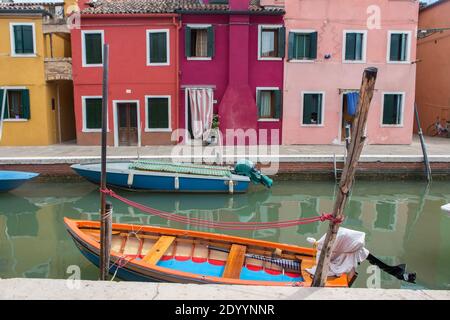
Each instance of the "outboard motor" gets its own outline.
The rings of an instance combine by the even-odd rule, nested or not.
[[[253,183],[256,184],[260,183],[264,185],[265,187],[270,188],[274,181],[267,176],[263,174],[262,174],[260,170],[256,169],[255,165],[250,161],[246,159],[240,159],[236,164],[234,170],[236,174],[248,176]]]

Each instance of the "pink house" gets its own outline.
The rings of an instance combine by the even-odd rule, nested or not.
[[[285,2],[285,21],[287,40],[287,56],[285,62],[282,144],[341,144],[344,138],[345,126],[351,126],[354,117],[358,91],[361,83],[362,71],[370,65],[378,68],[378,77],[367,126],[368,144],[410,144],[412,140],[416,64],[416,38],[419,2],[412,0],[397,1],[389,0],[298,0]]]
[[[285,32],[283,24],[284,7],[271,0],[270,6],[261,6],[265,1],[253,0],[205,0],[196,4],[191,1],[184,7],[177,11],[182,24],[180,30],[180,80],[179,127],[187,129],[180,140],[203,140],[202,135],[206,129],[203,124],[208,123],[213,113],[218,115],[224,144],[281,144],[282,115],[283,61],[285,54]],[[237,130],[227,136],[227,129]]]

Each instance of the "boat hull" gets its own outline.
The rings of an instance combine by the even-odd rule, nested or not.
[[[294,277],[289,280],[262,279],[231,278],[212,275],[204,275],[195,269],[195,273],[170,269],[159,264],[149,264],[143,258],[133,257],[126,258],[127,254],[123,251],[127,245],[123,242],[121,251],[111,251],[109,272],[119,278],[128,281],[165,282],[178,283],[256,285],[267,286],[308,286],[312,283],[310,278],[302,278],[298,280]],[[252,239],[202,232],[147,226],[139,226],[140,232],[144,232],[139,236],[144,237],[150,233],[157,233],[164,236],[198,239],[198,241],[235,243],[251,247],[260,247],[267,250],[275,248],[301,255],[305,259],[313,259],[315,250],[301,247]],[[99,223],[91,221],[77,221],[66,218],[64,220],[69,233],[82,254],[92,263],[99,267],[99,255],[100,251],[99,238],[95,240],[83,230],[99,230]],[[335,278],[329,278],[326,285],[330,287],[347,287],[352,279],[345,275]],[[129,230],[137,230],[138,226],[123,224],[113,224],[113,233],[121,233],[120,237]],[[139,250],[143,250],[142,243]]]
[[[7,192],[16,188],[17,188],[26,182],[35,177],[39,175],[40,174],[30,172],[12,171],[0,171],[0,192]]]
[[[249,186],[250,180],[245,176],[232,175],[231,178],[223,177],[215,177],[195,175],[189,175],[142,171],[134,170],[129,170],[126,168],[127,164],[123,164],[122,169],[118,163],[115,166],[111,164],[107,170],[107,184],[110,186],[132,190],[141,191],[166,192],[194,192],[203,193],[207,192],[218,193],[230,193],[229,183],[232,179],[233,185],[232,193],[243,193],[247,191]],[[100,166],[78,165],[73,165],[72,169],[89,181],[96,184],[100,184],[101,175]]]

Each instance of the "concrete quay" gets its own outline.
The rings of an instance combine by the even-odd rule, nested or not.
[[[415,290],[397,289],[323,288],[277,287],[272,287],[267,291],[267,287],[253,286],[207,285],[156,283],[95,281],[84,281],[41,279],[30,279],[17,278],[0,280],[0,300],[35,300],[39,299],[48,300],[169,300],[450,300],[450,291],[444,290]]]

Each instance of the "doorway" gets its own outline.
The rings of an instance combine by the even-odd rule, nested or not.
[[[134,101],[119,101],[114,103],[115,110],[114,112],[116,117],[115,124],[115,146],[136,146],[140,145],[139,122],[138,102]]]

